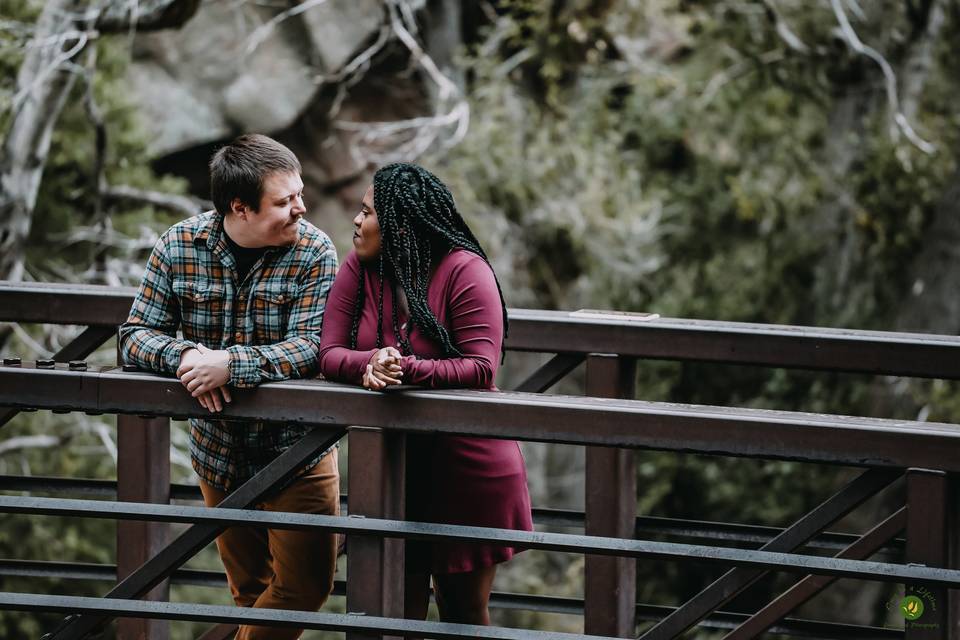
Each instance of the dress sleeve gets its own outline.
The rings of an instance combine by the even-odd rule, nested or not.
[[[446,301],[452,341],[463,355],[459,357],[439,359],[420,359],[415,356],[405,356],[402,362],[404,383],[436,388],[474,388],[487,389],[493,387],[499,363],[504,329],[501,301],[492,269],[483,259],[468,253],[469,258],[453,265],[449,295]]]
[[[357,296],[357,290],[361,273],[355,252],[351,252],[344,261],[338,273],[328,298],[322,326],[320,350],[320,372],[328,379],[357,384],[362,384],[362,378],[368,363],[376,349],[363,351],[351,349],[350,333]]]

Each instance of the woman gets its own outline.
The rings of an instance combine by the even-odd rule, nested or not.
[[[493,389],[506,325],[506,310],[496,277],[477,241],[457,211],[450,191],[432,174],[419,166],[403,163],[389,165],[377,171],[354,221],[354,247],[339,271],[327,303],[321,337],[320,367],[326,378],[359,384],[376,391],[401,382],[433,388]],[[515,441],[447,436],[408,436],[407,477],[407,520],[532,530],[530,502],[523,459]],[[516,549],[496,545],[449,543],[407,543],[406,618],[426,618],[431,574],[442,621],[489,625],[488,600],[497,564],[511,558]]]

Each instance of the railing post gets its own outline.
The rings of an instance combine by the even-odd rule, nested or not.
[[[119,415],[117,419],[118,479],[118,500],[123,501],[167,504],[170,498],[170,422],[168,418],[143,418],[132,416]],[[123,579],[165,547],[168,542],[169,528],[168,524],[155,522],[121,521],[117,525],[117,565],[118,581]],[[169,622],[161,620],[119,619],[117,636],[119,640],[167,640],[169,629]],[[165,581],[151,591],[144,599],[163,601],[168,600],[169,584]]]
[[[350,517],[362,516],[374,518],[402,519],[404,512],[404,485],[405,435],[398,433],[384,433],[381,428],[353,427],[348,432],[348,508]],[[347,546],[347,612],[370,615],[403,618],[404,608],[404,549],[402,540],[368,536],[349,536]],[[378,636],[348,633],[347,640],[367,640]]]
[[[588,535],[634,538],[637,494],[634,450],[600,447],[586,447],[585,530]],[[585,634],[630,637],[635,636],[636,581],[636,563],[635,559],[587,555],[585,563]],[[634,393],[636,359],[607,355],[588,355],[586,367],[586,393],[590,397],[632,398]]]
[[[947,551],[948,567],[952,569],[960,568],[960,474],[950,473],[947,477],[947,534],[948,546]],[[948,593],[948,607],[947,611],[948,629],[947,639],[952,640],[960,640],[960,589],[950,589]]]
[[[906,562],[935,567],[946,567],[948,563],[948,550],[951,545],[951,523],[949,485],[946,472],[923,469],[908,469],[906,474],[908,518],[907,527]],[[947,590],[923,585],[905,585],[906,597],[918,598],[923,613],[911,620],[912,613],[901,611],[905,618],[905,640],[947,640],[950,636],[950,607]]]

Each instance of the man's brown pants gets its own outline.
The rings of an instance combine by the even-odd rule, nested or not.
[[[336,535],[314,531],[289,531],[257,528],[231,527],[217,538],[216,544],[225,568],[232,595],[237,605],[246,607],[317,611],[332,591],[336,560]],[[339,515],[339,478],[336,449],[321,459],[319,463],[280,492],[258,505],[262,510],[312,514]],[[296,640],[302,633],[302,629],[256,626],[240,626],[236,640]],[[201,481],[200,485],[206,506],[216,506],[228,494]]]

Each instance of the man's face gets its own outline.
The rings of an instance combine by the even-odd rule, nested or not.
[[[243,229],[244,245],[252,247],[289,246],[297,242],[299,235],[299,221],[306,211],[303,200],[303,182],[298,173],[272,173],[264,179],[263,189],[258,212],[241,205],[239,220]]]
[[[363,198],[360,211],[353,221],[355,228],[353,243],[359,260],[368,261],[376,259],[381,254],[381,234],[377,216],[374,206],[373,186],[371,185],[367,190]]]

